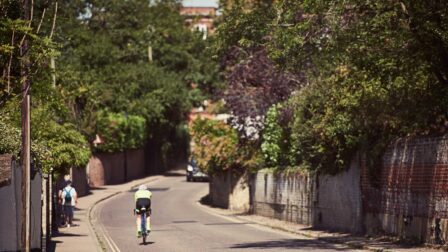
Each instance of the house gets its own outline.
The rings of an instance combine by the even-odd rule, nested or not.
[[[217,15],[217,5],[213,4],[208,1],[197,1],[191,0],[189,1],[184,1],[183,5],[181,8],[180,13],[185,17],[185,21],[187,25],[193,29],[196,29],[200,31],[204,34],[204,39],[206,39],[209,35],[213,34],[214,28],[214,20]]]

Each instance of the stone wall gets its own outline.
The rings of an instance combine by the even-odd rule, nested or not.
[[[390,146],[383,158],[383,167],[378,169],[380,176],[376,184],[369,179],[367,168],[363,161],[363,176],[362,181],[363,205],[365,213],[366,228],[368,233],[384,233],[410,239],[434,243],[444,243],[448,238],[448,135],[440,137],[427,137],[400,139]]]
[[[250,202],[255,214],[308,225],[313,227],[336,231],[343,231],[355,233],[382,234],[396,236],[418,242],[445,244],[448,239],[448,134],[440,137],[424,137],[399,139],[389,146],[382,159],[382,166],[367,168],[364,157],[355,157],[349,169],[334,176],[328,175],[312,175],[301,173],[275,174],[266,170],[258,172],[249,182],[243,181],[249,189]],[[225,177],[213,178],[211,193],[221,207],[231,206],[229,194],[236,194],[238,187],[231,187],[232,179],[228,173]],[[373,180],[369,175],[369,169],[373,169]]]
[[[88,165],[88,177],[90,186],[95,187],[111,184],[116,184],[123,183],[130,180],[142,177],[146,175],[145,164],[145,154],[143,148],[138,150],[129,150],[125,152],[113,153],[96,153],[91,158]]]
[[[253,210],[255,214],[302,224],[311,225],[312,220],[313,184],[308,174],[298,172],[293,174],[286,175],[281,173],[277,174],[267,171],[260,171],[255,176],[253,184],[254,184],[253,201]]]
[[[229,171],[219,174],[211,176],[209,187],[209,194],[212,205],[223,208],[230,209],[236,212],[248,212],[250,208],[250,194],[249,177],[245,174],[236,174]]]
[[[319,175],[315,181],[315,199],[313,207],[314,213],[314,219],[313,226],[317,228],[355,233],[363,233],[362,198],[360,187],[360,179],[361,173],[359,167],[359,160],[356,156],[352,162],[350,168],[334,176],[330,175]]]

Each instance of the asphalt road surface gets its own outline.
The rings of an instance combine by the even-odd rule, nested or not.
[[[147,185],[153,194],[152,205],[153,212],[152,219],[152,231],[146,244],[142,244],[142,240],[136,238],[135,218],[132,213],[134,205],[133,191],[126,192],[115,197],[100,205],[99,214],[99,219],[110,238],[116,246],[118,251],[259,251],[354,251],[343,246],[274,230],[251,223],[240,222],[230,217],[223,217],[198,204],[199,199],[208,193],[208,183],[200,183],[186,182],[184,177],[165,177]]]

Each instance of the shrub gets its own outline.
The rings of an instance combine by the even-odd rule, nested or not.
[[[144,145],[147,136],[146,127],[146,121],[143,117],[132,115],[128,115],[103,111],[98,114],[97,127],[97,134],[101,137],[104,142],[96,147],[97,150],[101,152],[113,152],[122,151],[126,149],[134,149],[139,148]]]

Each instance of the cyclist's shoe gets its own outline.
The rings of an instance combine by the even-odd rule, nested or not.
[[[137,231],[137,238],[141,238],[142,234],[142,232],[141,231]]]

